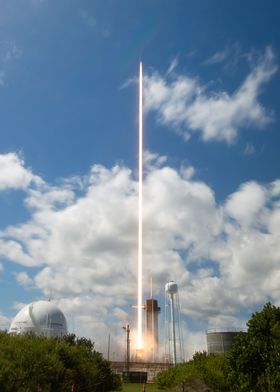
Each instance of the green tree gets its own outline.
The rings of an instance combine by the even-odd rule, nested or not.
[[[74,383],[76,392],[82,391],[105,392],[120,389],[121,385],[120,378],[113,372],[108,361],[104,360],[103,356],[94,350],[94,345],[90,340],[83,338],[77,339],[74,335],[70,335],[62,339],[52,339],[42,338],[31,335],[13,336],[6,333],[0,332],[0,392],[36,392],[40,391],[49,392],[59,392],[70,391]]]
[[[194,355],[192,360],[185,363],[179,364],[161,373],[157,377],[157,384],[159,389],[168,389],[196,380],[201,380],[212,390],[216,392],[229,392],[229,387],[227,377],[228,370],[225,356],[210,354],[208,356],[206,352],[199,352]]]
[[[239,335],[236,339],[231,351],[228,356],[229,365],[231,370],[229,378],[234,391],[275,392],[280,390],[280,308],[272,305],[271,303],[267,303],[261,312],[254,313],[247,324],[248,328],[248,332]]]

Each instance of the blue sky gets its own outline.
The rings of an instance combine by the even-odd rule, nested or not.
[[[105,1],[0,0],[0,125],[1,133],[0,156],[0,319],[2,328],[7,326],[22,304],[51,296],[66,313],[73,331],[93,338],[100,349],[105,347],[104,330],[110,330],[116,341],[122,334],[121,324],[134,321],[130,305],[135,302],[137,239],[137,80],[139,61],[143,60],[145,113],[144,124],[145,166],[144,195],[144,282],[154,281],[154,291],[164,307],[164,283],[173,278],[179,283],[187,354],[205,347],[204,330],[209,327],[243,327],[251,312],[261,308],[268,299],[280,305],[280,246],[279,101],[279,6],[277,1],[215,1],[117,0]],[[145,296],[149,294],[149,282],[144,285]]]

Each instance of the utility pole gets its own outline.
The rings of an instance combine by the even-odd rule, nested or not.
[[[128,323],[123,329],[125,330],[126,334],[126,370],[128,373],[130,366],[130,328]]]
[[[108,339],[107,352],[107,360],[110,361],[110,332],[108,335]]]

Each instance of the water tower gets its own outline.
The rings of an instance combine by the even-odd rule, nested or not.
[[[178,352],[180,355],[179,361],[182,361],[184,357],[182,343],[183,345],[182,333],[180,323],[180,305],[179,300],[178,285],[174,281],[170,281],[165,285],[166,301],[166,339],[168,343],[168,351],[169,357],[171,354],[172,362],[175,365],[178,361]]]

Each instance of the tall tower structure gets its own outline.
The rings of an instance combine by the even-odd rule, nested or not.
[[[160,307],[158,305],[158,301],[155,299],[151,298],[146,300],[145,308],[146,310],[146,325],[147,339],[149,342],[149,346],[150,350],[147,354],[150,360],[155,361],[155,360],[158,356],[158,346],[159,342],[158,331],[158,315],[160,311]]]

